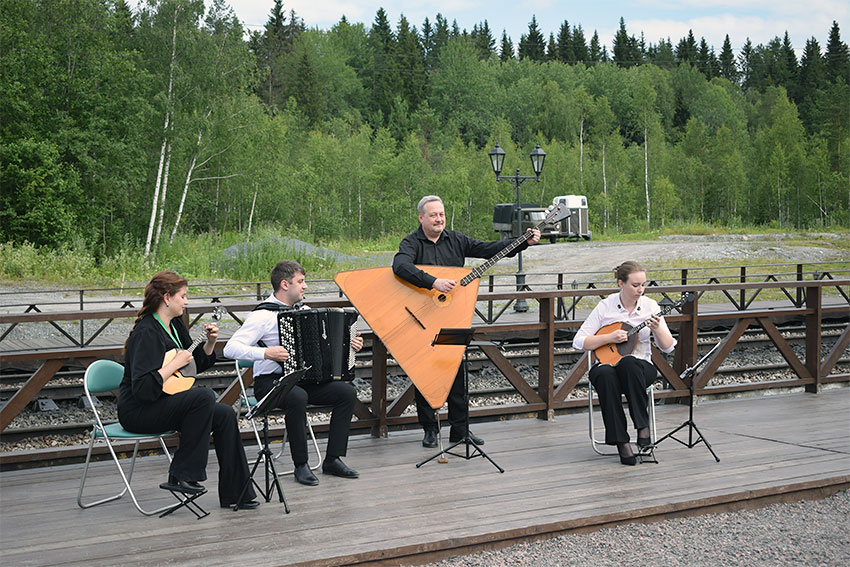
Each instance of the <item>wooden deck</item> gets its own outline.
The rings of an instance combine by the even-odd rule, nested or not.
[[[850,387],[813,394],[792,394],[700,403],[694,419],[721,459],[718,464],[702,444],[690,449],[668,439],[657,449],[658,463],[625,468],[614,458],[594,455],[587,440],[587,416],[583,413],[558,416],[552,423],[533,419],[475,424],[474,431],[486,439],[485,451],[507,471],[502,475],[485,459],[464,460],[450,456],[448,465],[431,462],[418,469],[413,465],[434,452],[421,447],[419,431],[391,432],[389,439],[353,436],[346,462],[361,471],[361,479],[348,480],[320,475],[320,487],[300,487],[289,477],[282,479],[291,515],[275,500],[253,511],[220,510],[214,491],[217,468],[212,454],[209,468],[211,493],[200,499],[213,513],[200,521],[184,510],[163,519],[139,515],[128,498],[83,511],[75,505],[81,465],[0,473],[0,562],[14,566],[71,565],[240,565],[261,566],[300,564],[325,565],[414,562],[485,546],[630,521],[644,521],[729,507],[757,505],[768,500],[825,494],[850,486]],[[171,496],[156,487],[165,477],[165,458],[144,457],[137,468],[134,486],[147,504],[167,503]],[[660,405],[657,412],[659,435],[671,430],[687,420],[687,406]],[[114,470],[111,461],[94,464],[88,480],[92,496],[103,495]]]

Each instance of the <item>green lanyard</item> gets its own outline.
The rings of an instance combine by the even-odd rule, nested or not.
[[[170,329],[166,326],[164,322],[157,313],[154,313],[154,317],[161,325],[172,339],[178,348],[182,348],[182,344],[175,333],[172,333]]]

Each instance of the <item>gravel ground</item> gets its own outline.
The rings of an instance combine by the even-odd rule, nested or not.
[[[820,500],[770,505],[759,509],[666,520],[654,523],[621,525],[584,534],[570,534],[536,542],[519,544],[500,549],[453,557],[427,565],[431,567],[486,567],[509,566],[558,567],[565,566],[600,567],[656,566],[673,567],[726,567],[730,566],[767,567],[787,566],[824,567],[850,565],[850,532],[848,522],[850,515],[850,492],[844,491]]]

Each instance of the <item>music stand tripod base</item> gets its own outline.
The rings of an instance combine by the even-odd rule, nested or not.
[[[280,502],[284,504],[285,513],[290,514],[290,509],[284,495],[274,463],[273,452],[269,449],[268,426],[268,412],[279,405],[283,399],[297,382],[302,379],[310,367],[293,372],[276,380],[272,388],[249,412],[246,417],[252,419],[260,414],[263,419],[263,433],[262,438],[263,444],[237,501],[232,507],[235,512],[239,509],[239,503],[243,501],[249,487],[252,483],[266,502],[270,502],[275,489],[278,491]],[[255,481],[254,476],[261,462],[265,464],[265,490]]]
[[[443,328],[432,342],[432,346],[439,345],[461,345],[466,347],[464,351],[464,399],[468,408],[469,397],[468,368],[468,346],[497,346],[489,341],[472,342],[472,337],[475,329],[469,328]],[[444,462],[445,455],[452,455],[468,460],[478,457],[482,457],[486,459],[502,473],[506,472],[491,458],[481,448],[469,435],[469,418],[467,417],[464,435],[462,439],[454,443],[447,448],[428,458],[416,464],[417,468],[434,459],[438,459],[438,462]],[[461,454],[451,451],[460,445],[465,445],[465,452]]]
[[[680,376],[683,381],[687,379],[689,392],[689,419],[679,426],[656,441],[654,447],[669,438],[688,448],[693,448],[702,441],[717,463],[721,461],[716,454],[708,441],[702,434],[693,419],[694,407],[694,387],[695,373],[696,369],[706,361],[722,343],[719,342],[693,366],[685,369]],[[688,441],[686,442],[673,436],[685,427],[688,427]],[[697,435],[695,441],[693,435],[695,431]]]

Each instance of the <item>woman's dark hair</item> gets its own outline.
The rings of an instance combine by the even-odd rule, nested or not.
[[[145,288],[143,302],[133,326],[133,331],[136,325],[144,316],[155,312],[164,300],[166,294],[173,295],[177,294],[181,289],[188,286],[187,280],[174,272],[165,270],[155,274]]]
[[[614,269],[616,280],[626,283],[631,273],[638,272],[646,272],[645,268],[636,262],[632,261],[625,261]]]

